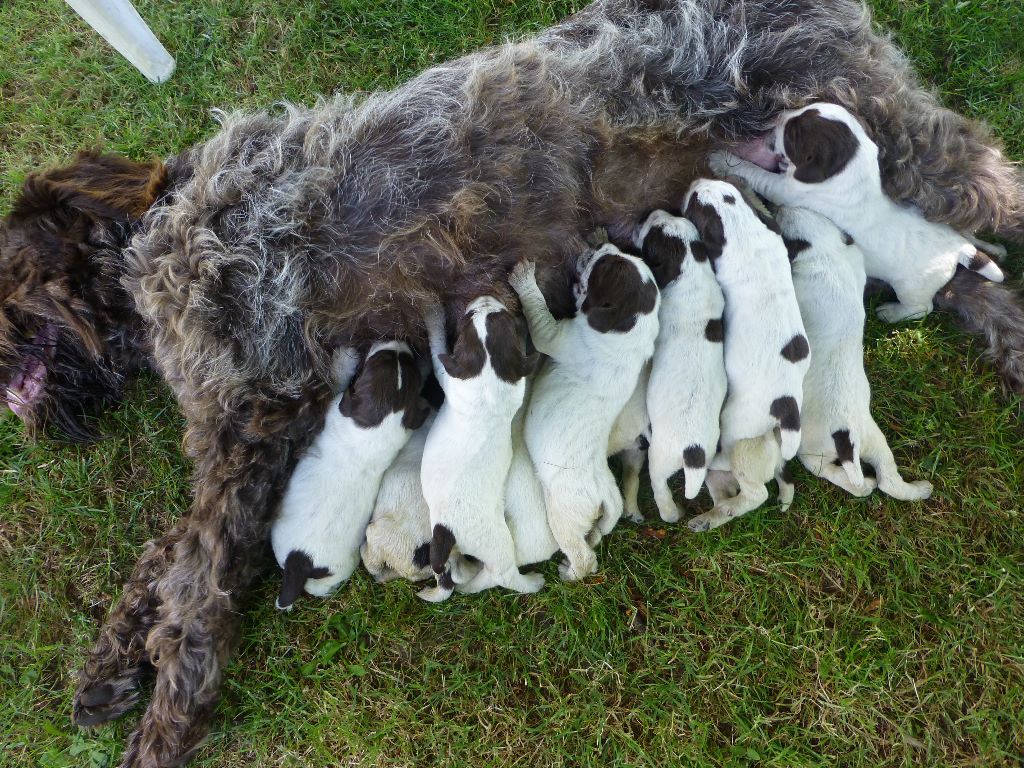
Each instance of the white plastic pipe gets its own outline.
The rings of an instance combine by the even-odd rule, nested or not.
[[[175,68],[175,61],[161,44],[135,9],[128,0],[65,0],[73,9],[109,43],[152,82],[161,83],[169,79]]]

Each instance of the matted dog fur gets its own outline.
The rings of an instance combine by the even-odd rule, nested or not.
[[[173,387],[187,418],[187,448],[195,463],[195,496],[190,516],[146,549],[83,668],[74,708],[76,721],[89,725],[119,716],[135,703],[143,674],[156,670],[151,699],[124,753],[122,766],[168,766],[186,759],[205,733],[238,624],[238,600],[263,566],[268,525],[293,465],[321,424],[331,395],[330,356],[338,346],[403,337],[422,351],[421,310],[437,296],[454,318],[479,294],[515,301],[504,279],[517,257],[529,253],[552,307],[570,310],[572,264],[587,232],[602,223],[620,246],[649,210],[676,206],[711,148],[741,150],[781,112],[817,100],[838,102],[857,114],[878,146],[885,188],[894,199],[914,203],[931,219],[1024,242],[1024,183],[981,127],[943,108],[916,80],[901,52],[873,30],[860,2],[800,0],[601,0],[531,40],[497,46],[430,69],[391,92],[253,114],[226,114],[216,136],[168,161],[166,182],[161,171],[132,164],[138,183],[126,186],[106,211],[89,199],[120,172],[93,157],[30,179],[26,195],[0,229],[4,307],[0,338],[0,367],[27,423],[73,433],[85,414],[117,399],[121,380],[149,358]],[[990,340],[1007,381],[1020,388],[1024,318],[1011,292],[967,283],[967,324]],[[100,397],[67,404],[84,381]],[[139,313],[124,313],[123,278]]]

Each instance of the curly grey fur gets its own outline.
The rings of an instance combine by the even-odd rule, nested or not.
[[[1024,240],[1022,182],[978,127],[942,107],[916,84],[904,58],[888,41],[872,32],[866,10],[850,0],[679,0],[675,2],[602,0],[533,40],[497,46],[430,69],[391,92],[254,114],[226,114],[218,135],[173,160],[174,198],[150,210],[129,253],[127,285],[151,331],[155,359],[180,399],[188,422],[187,447],[196,460],[196,497],[185,526],[145,555],[130,586],[82,675],[78,701],[94,722],[103,719],[104,692],[128,689],[141,655],[158,672],[153,697],[123,759],[126,766],[169,765],[186,756],[202,737],[237,626],[237,599],[258,571],[269,520],[294,462],[321,424],[331,388],[329,365],[335,347],[397,337],[422,344],[421,315],[427,301],[440,296],[453,318],[476,296],[488,293],[515,304],[505,279],[514,262],[529,254],[555,308],[566,308],[574,263],[590,231],[603,224],[613,242],[624,244],[636,223],[652,208],[675,208],[709,150],[753,138],[780,110],[827,98],[860,113],[881,150],[888,189],[936,219]],[[114,696],[108,716],[124,711]]]

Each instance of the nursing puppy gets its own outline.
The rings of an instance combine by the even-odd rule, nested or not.
[[[324,596],[351,575],[359,561],[359,550],[383,474],[429,411],[420,397],[422,379],[408,346],[404,342],[390,341],[373,345],[352,385],[335,398],[327,414],[324,428],[298,463],[285,492],[279,513],[271,528],[273,552],[284,572],[277,608],[289,610],[303,590],[312,595]],[[351,356],[341,351],[336,368],[340,381],[350,377],[354,367]]]
[[[657,334],[659,297],[653,275],[643,262],[607,244],[582,259],[580,280],[574,289],[577,313],[572,319],[555,321],[537,284],[532,262],[519,262],[509,280],[519,295],[535,348],[550,358],[537,376],[525,423],[525,440],[544,491],[550,530],[567,559],[559,568],[563,580],[578,580],[596,571],[596,555],[591,546],[612,529],[623,512],[623,500],[607,462],[607,450],[613,425],[634,392],[643,366],[652,355]]]
[[[724,324],[724,358],[729,390],[721,415],[721,448],[711,468],[731,470],[740,493],[717,503],[711,511],[689,520],[691,530],[708,530],[760,506],[769,496],[764,484],[774,475],[779,484],[781,502],[788,505],[793,489],[782,473],[784,463],[796,455],[800,443],[802,383],[810,361],[810,351],[793,289],[786,247],[781,237],[748,206],[736,188],[726,182],[701,179],[693,183],[687,195],[684,214],[695,226],[701,240],[690,245],[692,253],[710,258],[725,299]]]
[[[487,295],[471,302],[460,323],[453,352],[448,354],[442,311],[436,307],[425,316],[435,374],[446,398],[428,435],[422,460],[421,483],[431,516],[430,562],[437,584],[418,593],[421,598],[435,603],[449,598],[459,577],[462,592],[475,592],[497,585],[523,592],[535,592],[543,586],[543,575],[518,572],[515,544],[504,514],[505,485],[512,459],[511,422],[524,401],[526,373],[531,369],[515,319],[499,300]],[[479,559],[482,568],[465,582],[460,575],[461,555]]]
[[[429,509],[423,494],[420,476],[423,453],[428,433],[436,418],[432,412],[412,435],[382,478],[371,518],[365,533],[365,540],[360,549],[360,555],[364,566],[379,584],[402,577],[413,582],[427,580],[432,572],[429,565],[430,531]]]
[[[704,245],[700,244],[698,232],[690,221],[659,210],[650,215],[633,238],[656,279],[660,290],[659,331],[647,395],[647,407],[650,417],[649,471],[654,496],[662,521],[677,522],[681,514],[669,487],[669,479],[682,468],[684,472],[686,499],[695,498],[702,486],[720,436],[720,417],[727,386],[723,346],[723,316],[725,301]]]
[[[778,204],[809,208],[827,217],[853,238],[863,252],[866,275],[886,281],[894,290],[899,301],[881,304],[876,314],[887,323],[926,315],[933,309],[933,295],[953,277],[958,264],[996,282],[1003,281],[1003,272],[977,245],[992,248],[976,240],[966,238],[947,225],[927,221],[917,209],[897,204],[883,193],[877,147],[851,113],[839,105],[821,102],[780,114],[774,132],[766,140],[766,150],[777,154],[777,174],[725,153],[712,155],[712,166],[718,174],[732,173],[745,178],[758,193]]]
[[[863,368],[863,292],[866,279],[861,251],[832,222],[811,210],[786,206],[780,208],[775,216],[790,249],[794,287],[813,356],[804,383],[800,461],[809,471],[860,497],[869,494],[877,482],[862,475],[861,460],[874,467],[878,486],[884,493],[902,500],[923,499],[931,494],[931,485],[925,481],[906,483],[900,474],[891,450],[870,412],[870,386]]]

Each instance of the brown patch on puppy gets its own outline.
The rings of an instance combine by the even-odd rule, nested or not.
[[[794,484],[795,480],[793,473],[792,467],[790,462],[786,462],[783,466],[780,475],[783,482],[790,484]]]
[[[979,250],[975,254],[971,259],[968,268],[973,271],[979,271],[983,269],[993,262],[990,257]]]
[[[782,348],[781,355],[788,361],[792,363],[796,363],[807,358],[810,353],[810,349],[806,337],[802,334],[797,334]]]
[[[705,337],[709,342],[721,343],[724,339],[724,324],[722,318],[708,320],[705,329]]]
[[[686,467],[692,469],[698,469],[706,465],[706,455],[703,447],[696,445],[691,445],[684,450],[683,458]]]
[[[581,308],[592,328],[601,333],[618,332],[623,334],[633,328],[639,315],[648,314],[654,310],[658,294],[657,285],[653,282],[645,281],[633,263],[617,254],[610,253],[600,257],[590,273],[587,288],[587,295]]]
[[[532,357],[526,354],[523,336],[520,332],[516,319],[507,311],[490,312],[485,319],[486,334],[485,347],[496,375],[503,381],[513,385],[532,371],[533,363]]]
[[[701,240],[691,244],[691,250],[695,258],[700,261],[707,259],[715,260],[720,256],[727,241],[724,232],[724,228],[721,217],[717,211],[712,205],[704,204],[697,199],[697,194],[693,194],[683,214],[687,218],[695,225]]]
[[[730,194],[724,194],[723,197],[723,201],[727,204],[735,204],[736,200],[734,196]]]
[[[687,255],[688,250],[686,241],[667,235],[661,227],[655,226],[649,230],[643,242],[641,257],[651,270],[659,289],[663,289],[679,276],[681,269],[681,265]]]
[[[796,431],[800,429],[800,415],[799,406],[796,400],[793,396],[782,396],[773,401],[770,407],[770,415],[777,419],[780,423],[781,429],[789,431]]]
[[[304,552],[297,550],[293,550],[288,554],[283,567],[283,574],[281,590],[276,604],[279,609],[287,609],[295,602],[302,593],[307,580],[325,578],[332,574],[327,567],[315,567],[310,557]]]
[[[843,243],[847,246],[855,244],[854,238],[850,234],[843,230],[841,230],[841,234]]]
[[[438,355],[438,359],[450,376],[460,379],[467,379],[472,378],[480,374],[486,361],[486,351],[473,323],[473,318],[472,314],[466,314],[460,324],[456,341],[451,353]]]
[[[436,524],[433,529],[430,545],[430,566],[437,575],[443,572],[456,542],[456,538],[453,532],[447,527],[441,524]]]
[[[428,541],[423,543],[414,550],[412,558],[413,565],[418,568],[423,568],[428,566],[430,562],[430,542]]]
[[[377,351],[367,360],[362,369],[340,401],[339,408],[342,415],[353,420],[361,428],[377,427],[390,414],[403,411],[402,425],[409,429],[415,429],[422,425],[429,411],[420,395],[423,384],[421,375],[410,353],[391,350]]]
[[[787,249],[789,261],[792,261],[803,251],[811,247],[811,244],[806,240],[799,238],[784,238],[783,239]]]
[[[859,143],[852,130],[842,122],[825,118],[817,109],[809,109],[788,121],[783,132],[784,146],[786,154],[796,167],[794,178],[805,183],[821,183],[842,171],[856,153]]]
[[[833,440],[837,455],[837,461],[842,464],[852,462],[854,457],[854,450],[849,430],[844,429],[833,432],[831,436]]]

